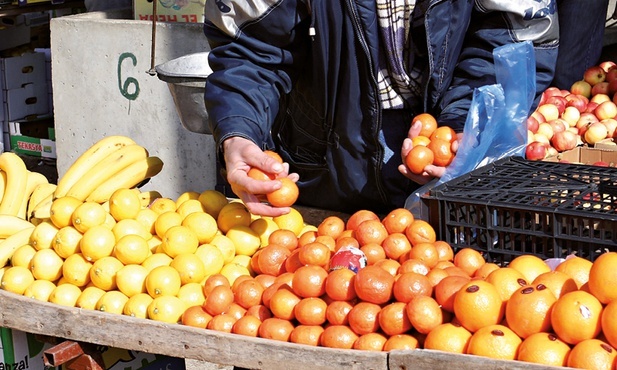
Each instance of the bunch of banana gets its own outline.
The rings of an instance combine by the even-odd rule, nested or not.
[[[22,219],[27,219],[28,206],[31,196],[37,187],[49,185],[48,179],[40,173],[28,170],[22,158],[11,152],[5,152],[0,155],[0,215],[8,215],[15,216]]]

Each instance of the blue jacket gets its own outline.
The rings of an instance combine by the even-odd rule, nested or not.
[[[206,4],[204,31],[211,47],[209,63],[213,71],[206,83],[205,100],[212,132],[219,148],[223,140],[231,136],[241,136],[252,140],[263,149],[275,149],[300,176],[300,204],[346,212],[367,209],[383,212],[403,205],[406,198],[417,186],[399,173],[396,168],[401,162],[400,149],[413,114],[430,111],[441,122],[461,132],[474,88],[495,82],[492,52],[496,46],[531,39],[535,45],[538,96],[552,81],[558,45],[558,26],[554,0],[417,0],[412,19],[413,52],[411,61],[425,70],[425,95],[412,110],[382,110],[379,103],[376,75],[379,41],[375,0],[208,0]]]

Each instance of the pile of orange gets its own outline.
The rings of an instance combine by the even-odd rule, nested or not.
[[[448,243],[437,240],[435,230],[427,222],[415,219],[407,209],[397,209],[382,218],[370,211],[358,211],[345,220],[335,216],[326,217],[320,225],[297,236],[280,230],[271,234],[268,245],[259,249],[252,257],[255,275],[238,278],[233,284],[222,282],[221,294],[212,295],[205,291],[206,303],[188,309],[181,319],[184,324],[244,335],[325,347],[379,351],[420,348],[553,365],[614,370],[617,357],[617,252],[607,252],[592,262],[579,257],[569,258],[553,271],[542,259],[532,255],[517,256],[506,267],[487,262],[480,252],[466,247],[455,253]],[[329,258],[343,246],[358,248],[367,256],[367,266],[355,272],[346,268],[329,270]],[[211,285],[210,280],[225,281],[218,275],[212,275],[204,285]]]
[[[444,167],[448,166],[453,160],[455,155],[452,149],[452,144],[457,138],[455,131],[450,126],[439,126],[435,118],[430,113],[422,113],[413,117],[412,121],[412,125],[419,121],[423,125],[419,135],[412,139],[413,146],[411,150],[407,155],[404,162],[411,172],[415,174],[422,174],[426,165],[434,165]]]

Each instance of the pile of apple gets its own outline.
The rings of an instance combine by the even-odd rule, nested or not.
[[[591,66],[585,72],[582,79],[572,84],[570,90],[561,90],[556,87],[550,87],[543,92],[537,108],[527,119],[528,137],[526,152],[526,158],[530,160],[541,160],[584,144],[593,145],[603,140],[617,138],[617,63],[610,61],[605,61],[597,65]]]

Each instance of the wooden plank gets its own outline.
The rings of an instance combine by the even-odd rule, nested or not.
[[[183,358],[187,358],[224,365],[231,365],[244,368],[277,370],[290,369],[298,370],[339,369],[369,369],[382,370],[387,369],[387,353],[344,350],[307,346],[249,337],[201,329],[175,324],[171,324],[96,311],[63,306],[35,300],[0,290],[0,326],[32,333],[107,346]]]

